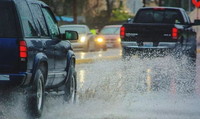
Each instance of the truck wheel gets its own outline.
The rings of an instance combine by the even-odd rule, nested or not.
[[[130,55],[127,49],[126,48],[122,48],[122,60],[130,60]]]
[[[193,56],[188,58],[189,62],[188,60],[188,67],[187,65],[189,72],[190,70],[190,74],[191,82],[195,82],[192,80],[195,80],[196,74],[196,55]],[[189,83],[192,84],[194,83]]]
[[[77,75],[73,65],[71,65],[71,70],[72,72],[70,77],[65,85],[64,90],[65,94],[64,95],[64,100],[68,102],[69,103],[75,103],[76,101],[76,97],[77,83]]]
[[[42,73],[40,69],[38,69],[35,74],[34,81],[35,81],[32,86],[27,89],[27,101],[28,105],[27,103],[28,109],[29,111],[31,116],[35,118],[39,118],[41,116],[43,108],[44,96],[44,78]]]
[[[187,61],[182,63],[182,67],[180,67],[184,70],[181,75],[184,77],[187,77],[187,80],[184,82],[182,82],[183,89],[182,90],[188,93],[194,93],[195,91],[195,85],[196,69],[196,55],[192,55],[194,56],[187,56]],[[186,75],[185,72],[188,72]]]

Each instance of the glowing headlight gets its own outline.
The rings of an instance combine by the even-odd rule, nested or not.
[[[121,42],[121,38],[118,38],[118,41]]]
[[[103,42],[103,39],[102,38],[98,38],[97,41],[99,42]]]
[[[85,42],[86,37],[82,36],[84,37],[81,37],[80,42]]]

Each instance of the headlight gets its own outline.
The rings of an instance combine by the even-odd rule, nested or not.
[[[85,42],[86,37],[82,36],[84,37],[81,37],[80,42]]]
[[[118,38],[118,41],[121,42],[121,38]]]
[[[99,42],[103,42],[103,39],[102,38],[98,38],[97,41]]]

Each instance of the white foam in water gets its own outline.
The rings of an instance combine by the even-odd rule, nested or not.
[[[97,61],[93,64],[79,65],[77,66],[78,84],[78,95],[76,104],[68,104],[64,102],[62,97],[50,95],[46,97],[46,101],[41,119],[113,119],[153,119],[157,118],[166,119],[196,119],[200,118],[200,95],[198,87],[199,83],[200,82],[196,81],[194,92],[189,92],[184,88],[190,88],[186,82],[192,77],[186,67],[181,67],[177,61],[170,57],[166,57],[164,58],[146,59],[132,58],[130,61],[124,62],[120,60],[110,61]],[[17,109],[24,108],[18,104],[12,107],[7,113],[3,113],[7,118],[12,119],[26,119],[24,112]],[[183,64],[186,64],[186,61],[182,61]],[[0,109],[4,108],[1,104]],[[200,76],[197,72],[197,78]],[[198,66],[196,70],[200,69]]]

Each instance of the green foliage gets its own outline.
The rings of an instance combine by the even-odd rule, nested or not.
[[[55,15],[62,16],[73,16],[73,4],[74,0],[40,0],[42,1],[48,5],[49,5]],[[87,1],[85,0],[76,0],[77,10],[77,15],[81,15],[85,6],[84,6]]]
[[[124,12],[123,10],[117,9],[118,10],[113,10],[113,13],[110,19],[110,21],[124,21],[131,17],[128,13]]]
[[[162,6],[176,7],[180,7],[186,10],[187,11],[189,7],[189,3],[190,1],[192,11],[195,7],[192,3],[192,0],[162,0],[163,2]]]

